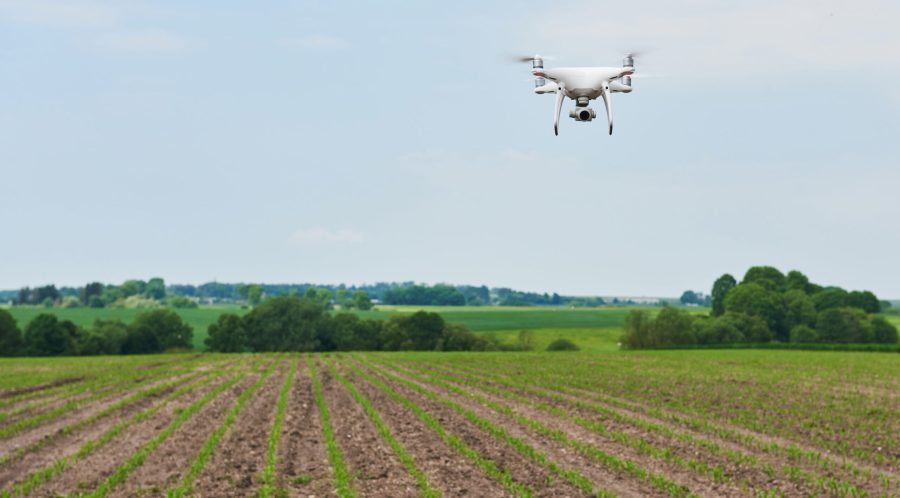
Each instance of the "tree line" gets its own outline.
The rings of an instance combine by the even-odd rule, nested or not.
[[[146,311],[136,316],[131,324],[126,324],[120,320],[96,320],[91,327],[80,327],[68,320],[59,320],[54,314],[42,313],[33,318],[22,332],[9,311],[0,308],[0,356],[61,356],[119,354],[146,354],[180,350],[188,350],[192,348],[193,330],[176,312],[163,309]]]
[[[758,266],[748,269],[740,283],[730,274],[724,274],[714,282],[711,293],[711,311],[708,316],[694,315],[686,311],[673,308],[664,308],[654,320],[647,311],[634,311],[627,317],[622,342],[626,347],[636,348],[745,343],[767,343],[772,342],[806,344],[819,343],[869,343],[894,344],[898,342],[898,329],[879,314],[889,303],[880,300],[870,291],[848,291],[839,287],[815,285],[800,271],[790,271],[786,275],[772,266]]]
[[[369,300],[391,305],[438,306],[560,306],[595,307],[607,304],[601,296],[564,296],[557,293],[524,292],[505,287],[491,288],[485,286],[436,284],[432,285],[417,284],[413,282],[368,284],[360,286],[305,284],[232,283],[210,282],[201,285],[167,284],[159,277],[147,280],[131,279],[117,285],[92,281],[80,287],[57,287],[51,284],[32,288],[25,287],[15,291],[0,291],[0,301],[10,301],[18,305],[41,305],[47,307],[111,307],[150,308],[166,306],[179,308],[195,307],[200,303],[243,303],[254,305],[269,297],[284,295],[306,296],[311,290],[321,295],[328,294],[330,303],[343,307],[359,306],[359,296],[367,296]],[[634,302],[614,300],[613,304],[630,305]]]
[[[464,326],[447,323],[439,314],[421,311],[408,315],[394,315],[386,319],[363,319],[352,313],[331,314],[325,304],[310,297],[281,296],[268,299],[245,315],[223,314],[209,328],[205,343],[208,350],[217,352],[350,351],[395,351],[406,350],[429,351],[475,351],[515,349],[499,342],[495,337],[476,335]]]

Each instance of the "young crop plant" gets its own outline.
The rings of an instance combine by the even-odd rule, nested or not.
[[[106,497],[113,489],[124,481],[132,471],[141,465],[154,450],[173,433],[212,400],[245,378],[250,372],[244,372],[220,385],[182,411],[169,425],[141,447],[138,451],[133,454],[129,460],[114,471],[111,476],[87,496],[91,498],[97,498]]]
[[[502,485],[516,497],[531,497],[534,493],[531,488],[520,483],[515,482],[508,470],[499,468],[494,461],[484,457],[464,442],[457,436],[448,432],[436,418],[407,398],[399,394],[388,385],[353,365],[348,365],[353,372],[380,390],[412,412],[424,423],[439,435],[442,440],[452,448],[480,468],[490,477]]]
[[[128,428],[154,415],[171,402],[190,392],[203,387],[222,377],[231,375],[241,367],[234,366],[228,369],[218,368],[207,372],[205,377],[194,383],[185,386],[170,394],[158,403],[115,425],[96,438],[83,444],[75,454],[58,459],[54,463],[27,476],[10,491],[5,491],[0,494],[3,498],[26,495],[78,461],[82,460],[107,444]]]
[[[19,448],[12,452],[0,457],[0,466],[19,458],[27,453],[35,451],[47,445],[56,439],[67,435],[101,420],[130,405],[149,397],[154,396],[174,388],[178,385],[184,383],[190,383],[202,374],[194,373],[185,378],[175,380],[157,385],[133,394],[90,416],[79,420],[62,428],[55,432],[28,445]]]
[[[363,408],[369,419],[374,424],[382,438],[387,442],[399,459],[417,482],[423,498],[435,498],[440,497],[441,493],[430,485],[425,475],[418,466],[413,458],[408,452],[396,439],[392,432],[368,398],[358,391],[354,385],[339,373],[333,362],[329,364],[331,374],[348,390],[351,395]]]
[[[630,461],[625,461],[591,446],[571,439],[561,431],[549,428],[543,424],[515,412],[507,407],[433,378],[423,379],[419,376],[420,380],[433,383],[447,390],[471,399],[489,408],[558,442],[566,445],[602,464],[645,480],[674,497],[683,497],[689,495],[688,489],[669,480],[663,476],[651,472]],[[425,396],[447,406],[496,437],[506,442],[521,454],[546,467],[554,473],[564,478],[576,486],[591,493],[595,485],[575,470],[560,468],[556,463],[548,460],[546,456],[520,439],[510,436],[505,430],[478,416],[472,411],[413,382],[373,366],[371,367],[383,376],[407,386]],[[612,496],[611,492],[602,488],[596,493],[600,496]]]
[[[455,373],[450,375],[444,370],[439,370],[441,378],[415,371],[405,366],[390,364],[390,367],[425,382],[433,383],[458,394],[475,400],[481,404],[520,421],[544,434],[545,428],[534,427],[534,422],[520,415],[507,406],[496,403],[456,386],[468,386],[475,387],[496,396],[522,403],[560,418],[574,423],[591,431],[630,447],[644,454],[667,461],[700,474],[709,475],[716,483],[728,480],[721,465],[711,466],[705,462],[679,456],[668,448],[659,448],[643,438],[621,431],[608,430],[602,423],[584,418],[549,404],[519,395],[511,391],[494,387],[484,380],[472,376]],[[660,481],[668,489],[678,490],[677,484]],[[622,470],[624,466],[620,464],[613,467],[618,470]],[[639,422],[632,425],[643,426]],[[425,367],[429,371],[433,369]],[[570,440],[567,444],[572,445]]]
[[[276,416],[268,441],[266,466],[262,475],[262,485],[259,494],[260,498],[270,498],[276,495],[277,490],[275,486],[275,473],[277,461],[277,453],[281,434],[281,430],[287,409],[289,396],[299,361],[299,355],[293,359],[288,375],[283,384],[278,398]]]
[[[181,498],[191,492],[194,481],[202,471],[221,439],[233,424],[237,417],[252,395],[258,391],[276,369],[277,362],[274,362],[259,378],[252,386],[243,391],[218,428],[208,437],[203,446],[177,487],[166,492],[169,498]]]
[[[172,376],[172,372],[160,372],[154,375],[144,377],[136,384],[131,380],[140,376],[139,372],[120,379],[114,383],[115,387],[109,390],[101,389],[86,397],[76,397],[59,406],[47,411],[18,421],[0,429],[0,439],[8,438],[21,432],[56,418],[64,414],[95,401],[106,399],[138,386],[148,385],[162,377]],[[93,384],[86,384],[80,387],[85,391],[97,387]]]
[[[355,497],[357,492],[350,487],[350,475],[345,465],[343,455],[335,440],[334,432],[331,422],[330,413],[326,404],[314,362],[311,355],[306,355],[306,363],[309,370],[314,390],[314,395],[320,416],[329,461],[333,469],[338,495],[342,498]]]

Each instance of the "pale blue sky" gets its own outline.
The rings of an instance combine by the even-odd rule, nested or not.
[[[885,297],[899,297],[900,127],[900,6],[894,1],[714,1],[574,2],[559,10],[546,2],[220,2],[116,0],[0,0],[0,210],[3,214],[0,289],[53,282],[62,285],[162,276],[169,282],[239,281],[356,283],[405,280],[481,284],[572,294],[677,295],[686,288],[707,290],[716,276],[760,263],[803,270],[816,282],[869,289]],[[651,50],[639,63],[634,93],[614,96],[615,136],[606,136],[603,123],[580,124],[564,117],[559,138],[552,131],[553,96],[533,96],[528,66],[504,62],[510,54],[551,53],[560,65],[620,65],[623,50]]]

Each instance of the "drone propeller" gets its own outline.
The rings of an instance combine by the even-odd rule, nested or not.
[[[511,62],[520,63],[529,63],[536,59],[547,60],[553,60],[556,58],[552,56],[547,56],[537,54],[530,56],[511,56],[508,58]]]

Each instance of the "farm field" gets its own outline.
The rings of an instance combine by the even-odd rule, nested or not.
[[[609,352],[588,353],[395,353],[214,355],[210,354],[119,357],[0,359],[0,496],[595,496],[752,496],[900,496],[900,363],[896,354],[758,350]]]

